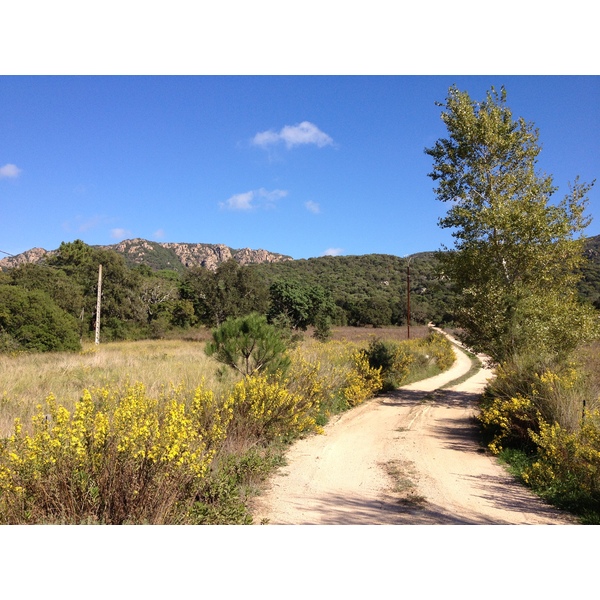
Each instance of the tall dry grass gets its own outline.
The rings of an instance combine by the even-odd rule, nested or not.
[[[11,434],[15,417],[29,424],[37,408],[50,394],[54,394],[58,402],[71,411],[84,390],[107,386],[123,388],[128,383],[143,383],[150,396],[157,396],[165,386],[182,385],[187,389],[194,389],[204,380],[207,387],[217,394],[230,388],[238,379],[234,373],[221,369],[221,376],[216,375],[220,365],[205,354],[204,348],[211,332],[203,329],[185,339],[172,339],[114,342],[96,345],[87,343],[79,353],[22,354],[14,356],[0,354],[0,438]],[[407,327],[377,328],[336,327],[332,329],[333,340],[367,344],[374,337],[390,340],[406,339]],[[429,331],[426,326],[412,326],[411,338],[425,337]],[[302,344],[312,345],[311,331],[306,331]]]
[[[79,354],[65,353],[25,354],[14,356],[0,355],[0,437],[11,434],[14,419],[18,417],[25,423],[30,422],[37,405],[52,393],[62,405],[71,410],[85,389],[94,389],[105,386],[122,387],[128,383],[142,382],[150,395],[157,395],[165,387],[181,385],[188,389],[195,389],[204,378],[207,386],[217,393],[232,382],[225,377],[217,377],[217,363],[204,354],[204,343],[179,340],[150,340],[144,341],[117,342],[97,345],[86,345]]]
[[[371,327],[352,327],[348,326],[342,327],[333,327],[331,340],[335,340],[353,342],[364,342],[367,344],[374,338],[390,341],[402,341],[407,340],[409,336],[409,332],[405,324],[404,326],[375,328]],[[410,325],[410,339],[418,339],[427,337],[431,330],[425,325]]]

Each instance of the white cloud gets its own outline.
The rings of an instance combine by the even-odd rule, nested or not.
[[[17,178],[20,174],[23,171],[16,166],[17,165],[11,164],[6,164],[0,168],[0,179],[5,178]]]
[[[113,228],[115,229],[111,229],[110,234],[112,239],[122,240],[132,235],[131,231],[121,228]]]
[[[276,202],[281,199],[287,196],[288,192],[285,190],[276,189],[271,191],[269,191],[263,188],[261,188],[257,191],[257,195],[260,203],[263,208],[273,208]]]
[[[164,229],[160,228],[153,233],[153,237],[157,238],[158,239],[163,239],[165,235]]]
[[[255,196],[255,192],[251,191],[243,193],[237,194],[232,196],[224,202],[219,203],[221,207],[229,210],[239,210],[243,211],[253,209],[252,202]]]
[[[329,248],[324,252],[323,256],[337,256],[342,254],[344,249],[340,248]]]
[[[288,125],[284,126],[278,133],[271,130],[257,133],[252,140],[253,144],[264,148],[278,144],[280,142],[284,142],[287,148],[290,149],[296,146],[311,144],[321,147],[335,144],[330,136],[323,132],[315,125],[307,121],[292,126]]]
[[[224,209],[236,211],[248,211],[259,207],[266,208],[272,208],[276,202],[289,194],[286,190],[277,189],[270,191],[264,188],[233,195],[224,202],[220,202],[219,206]]]
[[[280,135],[272,131],[266,131],[264,132],[257,133],[253,139],[253,144],[264,147],[271,145],[277,144],[280,139]]]
[[[317,203],[313,201],[309,200],[304,205],[307,210],[315,214],[319,214],[320,212],[320,205]]]

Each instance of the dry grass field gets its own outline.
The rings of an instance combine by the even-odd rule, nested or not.
[[[368,343],[373,338],[389,341],[403,341],[408,339],[408,331],[406,326],[399,327],[384,327],[380,328],[364,327],[336,327],[332,328],[332,340],[344,340],[352,342],[364,342]],[[423,325],[412,325],[410,328],[410,339],[414,339],[426,337],[430,331],[428,327]]]
[[[38,404],[42,403],[49,394],[53,394],[60,403],[70,410],[81,396],[83,390],[139,382],[143,383],[150,394],[157,395],[166,386],[183,384],[186,388],[196,388],[204,377],[212,390],[224,384],[215,378],[217,364],[204,354],[204,343],[176,340],[151,340],[153,341],[121,342],[85,346],[82,352],[76,354],[68,353],[28,354],[14,356],[0,355],[0,437],[10,433],[15,416],[28,423]]]
[[[204,378],[209,388],[217,392],[231,385],[233,374],[227,372],[224,378],[217,377],[218,363],[204,354],[205,343],[210,337],[210,331],[205,328],[186,333],[184,339],[174,339],[116,342],[97,345],[87,344],[80,353],[61,353],[0,355],[0,438],[11,434],[15,417],[29,423],[38,406],[52,393],[59,403],[71,410],[85,389],[94,389],[106,386],[121,387],[126,384],[140,382],[144,384],[149,394],[158,396],[165,387],[181,385],[189,389],[197,387]],[[332,339],[367,344],[374,337],[393,340],[406,339],[406,328],[384,328],[378,329],[345,327],[333,329]],[[427,327],[411,327],[411,338],[422,337],[427,334]],[[305,340],[311,340],[311,331],[304,333]]]

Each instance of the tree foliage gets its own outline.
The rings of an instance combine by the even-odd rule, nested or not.
[[[268,313],[269,322],[277,322],[284,323],[296,330],[306,330],[309,325],[314,325],[318,323],[321,329],[325,326],[326,321],[334,315],[336,310],[331,293],[319,285],[308,285],[298,280],[290,279],[282,279],[272,283],[269,290],[270,294],[270,307]]]
[[[78,321],[59,307],[46,292],[38,290],[29,291],[20,287],[11,285],[0,285],[0,350],[55,351],[76,351],[80,349]]]
[[[331,294],[335,307],[331,319],[333,325],[375,326],[403,325],[406,321],[406,273],[407,259],[392,255],[371,254],[358,256],[329,256],[251,266],[269,285],[284,280],[296,281],[305,286],[320,286]],[[411,256],[411,321],[418,323],[447,323],[452,321],[451,313],[455,295],[446,279],[441,278],[434,252],[423,252]],[[374,304],[382,309],[378,311],[373,310]]]
[[[237,317],[249,314],[253,312],[266,313],[268,305],[268,290],[265,284],[252,269],[238,265],[233,259],[220,264],[214,272],[201,267],[192,268],[186,275],[183,282],[181,292],[182,299],[192,302],[196,316],[201,323],[211,326],[218,326],[230,317]]]
[[[75,317],[80,317],[84,302],[82,288],[62,270],[43,265],[31,264],[23,264],[11,270],[8,274],[10,284],[23,288],[30,291],[37,290],[46,292],[60,308]]]
[[[145,318],[145,309],[141,303],[139,287],[141,279],[137,272],[127,267],[123,257],[111,250],[90,246],[78,239],[73,242],[63,242],[55,255],[48,259],[48,265],[61,270],[75,283],[80,286],[83,294],[83,305],[87,330],[92,331],[95,325],[98,277],[99,265],[102,265],[103,273],[101,317],[103,336],[109,339],[117,339],[128,337],[128,330],[139,326]]]
[[[272,325],[268,324],[265,316],[254,313],[243,317],[228,318],[217,328],[213,330],[212,335],[213,339],[205,347],[206,354],[213,357],[218,361],[232,368],[245,376],[277,370],[285,371],[289,365],[289,359],[286,354],[287,347],[279,329]]]
[[[578,273],[583,261],[583,231],[590,221],[585,214],[587,193],[593,184],[580,183],[577,178],[562,201],[552,203],[552,197],[556,190],[551,176],[538,173],[535,167],[540,150],[538,130],[521,118],[514,120],[506,102],[506,92],[489,91],[482,102],[473,101],[467,93],[451,87],[441,115],[449,134],[424,151],[435,161],[430,176],[437,184],[435,191],[439,200],[451,204],[446,216],[440,220],[440,227],[453,229],[455,250],[438,254],[444,269],[462,295],[458,319],[465,331],[465,342],[500,361],[529,348],[552,352],[559,346],[565,352],[592,333],[593,312],[578,302],[576,288]],[[582,326],[577,336],[568,335],[574,321]],[[561,313],[568,313],[569,319],[561,319]]]

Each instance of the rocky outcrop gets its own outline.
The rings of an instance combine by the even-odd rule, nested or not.
[[[210,270],[215,270],[219,264],[232,258],[232,253],[230,248],[221,244],[203,244],[181,243],[165,243],[160,245],[165,248],[172,250],[176,255],[182,264],[187,268],[199,266],[206,268]]]
[[[55,251],[49,252],[42,248],[34,248],[15,256],[9,256],[0,260],[0,270],[5,270],[17,267],[23,264],[32,263],[38,263],[42,262],[44,258],[55,253]]]
[[[282,262],[288,260],[292,260],[291,257],[273,253],[262,249],[252,250],[248,248],[244,248],[235,252],[232,257],[241,265],[267,263],[271,263]]]
[[[154,269],[171,269],[180,270],[199,266],[213,271],[223,262],[232,259],[242,265],[279,262],[293,260],[291,257],[261,249],[257,250],[246,248],[239,250],[234,250],[222,244],[184,243],[164,243],[154,242],[138,238],[123,241],[113,245],[101,246],[101,248],[115,251],[123,255],[127,263],[132,266],[144,264]],[[56,251],[48,252],[41,248],[34,248],[14,257],[10,257],[0,260],[0,268],[4,270],[26,263],[40,263],[44,257],[56,253]]]

